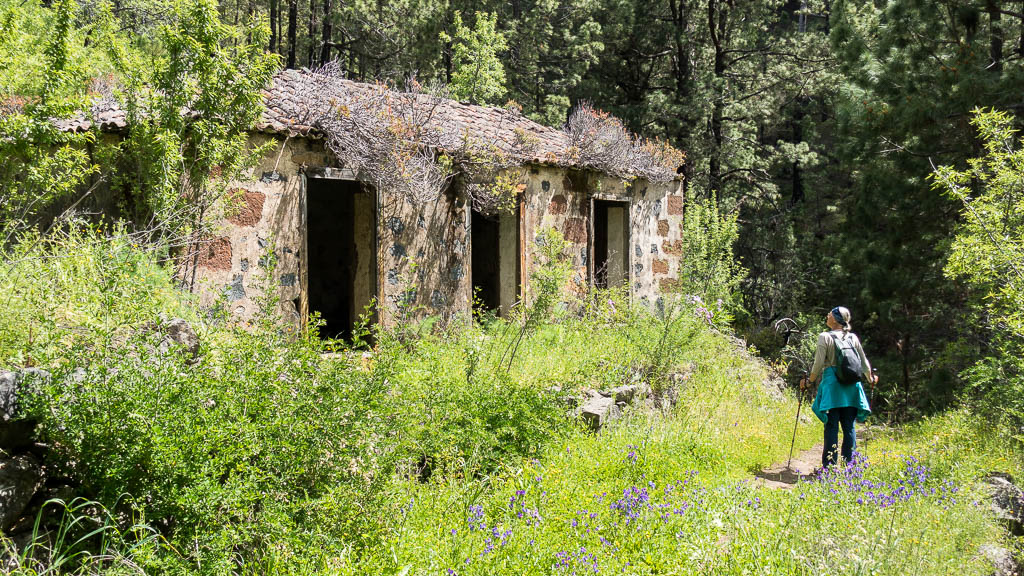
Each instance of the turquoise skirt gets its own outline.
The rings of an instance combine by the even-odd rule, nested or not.
[[[830,366],[825,368],[811,408],[814,413],[823,423],[827,423],[828,419],[827,412],[833,408],[854,407],[858,408],[857,421],[864,422],[871,412],[861,381],[851,385],[844,385],[839,383],[835,375],[835,368]]]

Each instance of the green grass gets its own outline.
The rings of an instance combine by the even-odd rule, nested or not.
[[[1012,545],[989,512],[977,483],[992,470],[1021,474],[1022,453],[1004,436],[968,411],[954,410],[900,429],[877,428],[863,447],[869,464],[853,476],[800,484],[788,492],[758,488],[751,473],[787,458],[797,404],[793,396],[774,397],[764,389],[768,369],[685,308],[671,322],[621,305],[588,308],[582,316],[564,313],[526,336],[510,366],[500,361],[518,332],[501,321],[452,328],[411,340],[380,332],[372,363],[321,356],[335,345],[288,335],[267,319],[249,331],[219,321],[203,324],[189,301],[173,291],[169,274],[123,238],[73,233],[18,255],[21,278],[5,277],[0,349],[6,365],[42,364],[56,376],[29,404],[42,423],[42,439],[53,444],[50,466],[80,479],[83,493],[108,509],[114,542],[91,541],[83,521],[66,531],[76,550],[52,550],[52,557],[75,558],[64,569],[89,574],[141,571],[165,574],[568,574],[986,574],[991,570],[978,551],[985,542]],[[691,371],[675,408],[666,413],[633,409],[596,435],[566,417],[565,395],[646,379],[660,389],[675,370]],[[169,315],[184,315],[197,325],[204,345],[198,362],[155,352],[158,335],[136,328]],[[821,441],[822,425],[814,419],[798,427],[797,451]],[[91,546],[119,559],[113,564],[79,553]],[[902,482],[914,488],[912,497],[886,500]],[[86,376],[67,386],[64,378],[76,367],[86,368]],[[42,566],[26,563],[20,574],[35,574]]]

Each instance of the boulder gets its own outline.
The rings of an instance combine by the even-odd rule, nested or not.
[[[587,399],[583,402],[580,414],[583,419],[589,425],[592,430],[598,430],[612,420],[618,417],[620,411],[613,398],[603,396],[598,393],[591,393]]]
[[[175,318],[161,324],[161,331],[165,335],[159,346],[160,353],[165,353],[169,351],[172,346],[179,346],[193,359],[197,358],[200,350],[200,342],[198,336],[189,324],[184,320],[179,318]]]
[[[0,371],[0,448],[9,453],[19,452],[31,446],[36,422],[20,418],[19,397],[27,387],[33,387],[50,380],[49,372],[36,368],[29,368],[20,372]]]
[[[21,514],[18,520],[7,530],[9,534],[14,534],[32,531],[38,518],[41,522],[41,526],[45,527],[56,526],[60,521],[66,506],[71,505],[76,493],[75,488],[63,483],[59,483],[52,487],[44,487],[38,490],[35,495]]]
[[[14,418],[16,412],[17,402],[16,393],[19,376],[17,373],[9,371],[0,371],[0,422],[7,422]]]
[[[1011,532],[1019,536],[1024,534],[1024,492],[1014,484],[1013,479],[1009,474],[996,472],[990,475],[985,479],[990,499],[990,504],[996,516],[1005,523]]]
[[[42,469],[37,459],[30,455],[19,455],[0,461],[0,530],[7,531],[20,517],[42,484],[43,476]]]
[[[992,563],[994,570],[991,576],[1021,576],[1020,567],[1016,561],[1013,554],[1010,550],[996,545],[987,544],[980,547],[980,554]]]
[[[630,404],[637,400],[645,398],[649,393],[649,389],[645,384],[639,383],[615,387],[606,395],[614,399],[616,403],[623,403]]]

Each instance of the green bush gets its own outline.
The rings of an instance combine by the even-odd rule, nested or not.
[[[0,252],[0,302],[0,365],[48,365],[68,359],[67,348],[74,346],[82,353],[103,355],[131,330],[143,324],[174,316],[194,320],[195,316],[187,296],[176,290],[169,272],[157,263],[156,256],[141,249],[123,229],[117,227],[109,235],[100,228],[73,222],[66,229],[55,231],[44,237],[32,232],[22,234],[9,249]]]

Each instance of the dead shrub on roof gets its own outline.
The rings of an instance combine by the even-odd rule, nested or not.
[[[357,92],[343,91],[334,79],[338,77],[337,65],[329,64],[313,73],[314,87],[311,125],[324,134],[329,149],[341,163],[357,171],[360,178],[378,189],[396,192],[414,203],[426,202],[438,197],[455,175],[450,161],[440,151],[458,143],[442,131],[430,129],[429,122],[441,100],[421,97],[417,94],[392,91],[383,83],[363,87]]]
[[[685,154],[664,141],[645,139],[630,133],[619,119],[606,112],[595,109],[587,103],[582,103],[572,114],[564,130],[571,144],[566,156],[580,165],[610,174],[628,180],[639,177],[654,182],[668,182],[676,177],[677,169],[685,161]]]
[[[308,124],[324,134],[329,149],[340,162],[356,171],[360,179],[380,190],[389,190],[416,204],[434,201],[457,176],[475,209],[492,213],[514,206],[515,195],[520,193],[523,174],[517,169],[536,147],[536,142],[518,135],[511,147],[496,144],[497,138],[489,134],[471,133],[469,128],[437,119],[443,107],[450,104],[446,99],[414,82],[409,92],[399,92],[382,83],[371,85],[343,84],[336,81],[340,76],[338,65],[331,63],[313,72]]]

